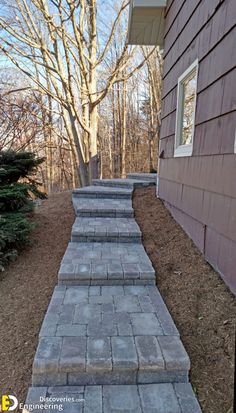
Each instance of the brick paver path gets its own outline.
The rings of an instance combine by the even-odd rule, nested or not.
[[[182,343],[177,329],[155,284],[155,273],[151,263],[141,243],[140,229],[135,221],[131,198],[133,189],[138,186],[146,186],[155,183],[155,176],[151,174],[131,174],[128,179],[96,180],[93,186],[74,190],[73,201],[77,217],[73,227],[71,240],[63,258],[58,276],[58,285],[55,289],[39,335],[39,342],[34,361],[33,368],[32,386],[29,390],[26,404],[37,404],[43,396],[61,401],[64,413],[201,413],[200,407],[189,383],[190,361]],[[39,410],[37,405],[33,411],[48,412],[47,406]]]

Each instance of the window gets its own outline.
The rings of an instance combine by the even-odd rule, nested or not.
[[[198,61],[196,60],[183,74],[178,80],[177,110],[176,121],[175,148],[174,156],[178,157],[183,156],[191,156],[192,154],[194,131],[195,116],[196,100],[197,80],[198,70]]]

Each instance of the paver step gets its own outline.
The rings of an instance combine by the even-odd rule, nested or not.
[[[97,217],[130,218],[134,217],[134,213],[131,200],[123,199],[122,200],[118,199],[102,199],[98,198],[89,200],[89,202],[87,198],[73,198],[73,203],[75,211],[77,216],[84,217]]]
[[[33,365],[32,386],[29,390],[26,402],[29,406],[22,411],[47,411],[53,400],[59,405],[52,409],[70,413],[202,413],[188,380],[190,361],[181,341],[176,327],[155,284],[155,272],[141,242],[141,232],[133,217],[131,198],[134,187],[154,185],[156,181],[156,175],[142,174],[130,174],[128,179],[95,180],[93,186],[78,189],[73,192],[73,203],[78,216],[72,229],[72,239],[63,258],[58,276],[59,284],[55,289],[40,331],[39,342]],[[42,402],[47,405],[41,408]]]
[[[133,285],[144,284],[155,285],[155,272],[142,244],[136,243],[124,243],[98,242],[80,243],[70,242],[62,260],[58,276],[59,284],[72,285]]]
[[[133,190],[132,188],[121,188],[111,187],[97,186],[91,185],[91,186],[80,188],[73,190],[73,197],[80,198],[78,197],[85,198],[96,198],[121,199],[131,199]]]
[[[147,181],[148,182],[156,185],[157,175],[156,173],[129,173],[127,176],[128,179],[139,180]]]
[[[26,408],[23,413],[30,411],[38,413],[37,408],[33,409],[27,408],[27,406],[36,406],[40,404],[45,400],[43,404],[50,403],[55,399],[54,404],[61,406],[60,411],[67,413],[201,413],[200,407],[190,384],[188,383],[178,383],[172,384],[169,383],[165,384],[133,385],[120,385],[114,386],[110,385],[100,386],[85,386],[31,387],[28,392],[26,402]]]
[[[135,220],[131,218],[87,218],[80,217],[76,218],[75,222],[72,228],[72,242],[100,242],[137,243],[141,243],[141,232]]]
[[[153,184],[152,182],[148,182],[147,180],[129,179],[116,178],[114,179],[97,179],[93,180],[93,185],[98,186],[114,187],[121,188],[129,188],[133,189],[139,187],[146,187]]]
[[[57,286],[55,289],[40,332],[40,339],[33,366],[33,385],[38,386],[61,385],[95,385],[118,384],[137,384],[177,382],[187,382],[190,365],[188,356],[179,337],[178,331],[156,287],[132,286],[76,287]]]

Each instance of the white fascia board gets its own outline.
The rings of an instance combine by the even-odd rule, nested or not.
[[[153,45],[157,45],[162,46],[164,41],[164,23],[165,9],[167,0],[131,0],[130,7],[129,19],[128,36],[128,44]]]
[[[166,7],[167,1],[168,0],[133,0],[132,3],[131,2],[133,8],[138,7],[143,8],[143,7],[147,8],[152,7],[150,8],[161,7]]]

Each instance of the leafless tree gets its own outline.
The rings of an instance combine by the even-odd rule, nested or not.
[[[122,1],[116,13],[105,37],[98,36],[98,0],[1,0],[2,5],[0,19],[0,50],[9,60],[31,80],[31,88],[37,91],[51,99],[51,110],[55,111],[58,107],[68,134],[68,139],[73,141],[79,165],[79,175],[81,184],[85,185],[98,175],[98,144],[97,140],[98,126],[98,107],[116,83],[127,81],[135,73],[143,67],[146,61],[152,54],[154,50],[150,50],[138,63],[134,57],[137,49],[128,47],[123,36],[120,49],[111,65],[104,70],[104,65],[108,59],[110,49],[129,2]],[[101,73],[103,74],[101,83],[99,79]]]

